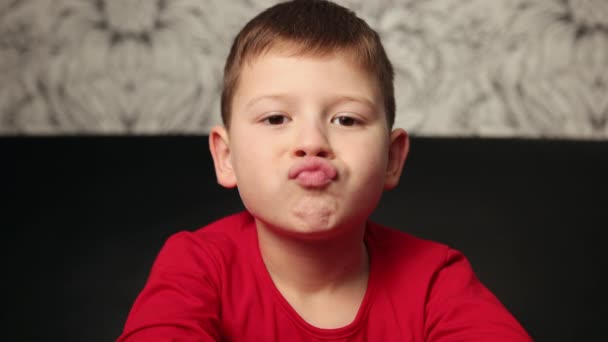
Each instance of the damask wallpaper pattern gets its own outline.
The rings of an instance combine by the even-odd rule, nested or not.
[[[220,122],[219,95],[223,64],[233,37],[248,19],[276,1],[257,0],[0,0],[0,135],[113,134],[206,134],[212,125]],[[338,2],[354,10],[379,32],[396,69],[397,124],[415,135],[608,139],[608,0],[343,0]]]

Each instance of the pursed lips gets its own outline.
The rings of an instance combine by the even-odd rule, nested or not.
[[[323,158],[319,157],[307,157],[298,161],[289,169],[288,178],[296,181],[300,185],[304,187],[309,187],[313,188],[318,187],[322,187],[333,181],[337,176],[337,170],[330,162]]]

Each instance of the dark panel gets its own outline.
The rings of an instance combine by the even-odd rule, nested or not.
[[[216,184],[206,137],[108,137],[0,138],[1,173],[4,180],[1,226],[5,237],[1,260],[9,290],[8,307],[2,313],[8,335],[17,340],[34,341],[54,338],[65,341],[112,341],[118,336],[132,302],[143,285],[152,262],[165,239],[176,231],[196,228],[222,216],[242,209],[236,190],[226,190]],[[464,252],[468,256],[479,276],[539,341],[567,341],[591,339],[603,336],[600,308],[600,275],[606,268],[605,257],[601,254],[599,233],[607,226],[606,207],[608,164],[608,142],[414,138],[402,182],[398,188],[386,194],[374,216],[377,221],[414,234],[446,243]]]

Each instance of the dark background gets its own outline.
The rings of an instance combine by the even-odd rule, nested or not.
[[[119,335],[131,305],[143,285],[156,254],[168,236],[180,230],[192,230],[242,208],[236,191],[223,189],[216,184],[206,136],[80,137],[0,138],[1,173],[4,180],[0,226],[3,232],[2,265],[4,295],[8,304],[1,313],[6,340],[114,341]],[[481,280],[495,293],[537,341],[572,341],[595,340],[603,337],[606,312],[600,278],[607,269],[602,232],[607,226],[608,142],[507,139],[414,138],[402,181],[397,189],[386,193],[373,217],[376,221],[416,235],[446,243],[467,255]]]

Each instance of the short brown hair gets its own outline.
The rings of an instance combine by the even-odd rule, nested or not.
[[[395,105],[393,79],[394,75],[393,68],[383,47],[379,35],[352,11],[329,1],[321,0],[293,0],[274,5],[259,14],[247,23],[235,38],[225,65],[223,87],[221,99],[222,122],[228,127],[230,124],[232,100],[238,84],[238,76],[245,62],[264,53],[280,44],[295,48],[296,54],[324,55],[340,51],[350,52],[359,64],[377,78],[383,98],[385,112],[389,128],[393,126],[395,115]]]

